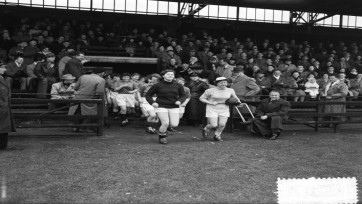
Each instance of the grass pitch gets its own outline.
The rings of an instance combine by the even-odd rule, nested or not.
[[[0,203],[277,203],[277,178],[340,177],[356,177],[358,181],[362,182],[362,132],[356,125],[352,129],[345,125],[336,135],[330,130],[322,130],[317,134],[311,129],[301,126],[290,126],[277,141],[271,141],[252,136],[246,132],[223,133],[224,142],[215,142],[211,140],[201,140],[200,129],[187,126],[180,127],[168,137],[169,145],[158,145],[158,136],[145,134],[144,129],[130,126],[121,128],[115,126],[105,130],[105,136],[99,137],[92,135],[44,136],[27,136],[11,135],[9,143],[10,149],[0,152],[0,174],[2,192]],[[359,185],[359,201],[362,197],[361,189]]]

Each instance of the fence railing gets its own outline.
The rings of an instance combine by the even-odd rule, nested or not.
[[[96,133],[99,137],[103,135],[104,121],[104,102],[103,96],[93,96],[97,98],[87,99],[48,99],[26,98],[11,98],[12,106],[12,111],[15,122],[16,128],[87,128],[91,128],[96,129]],[[95,115],[83,115],[79,114],[69,115],[68,112],[69,108],[79,105],[79,107],[82,103],[91,104],[96,104],[97,110]],[[18,123],[15,121],[24,121],[30,120],[37,121],[34,123]]]

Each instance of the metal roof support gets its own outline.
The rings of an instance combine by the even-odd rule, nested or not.
[[[202,4],[186,3],[182,3],[182,6],[179,6],[182,8],[179,8],[178,15],[181,17],[192,17],[205,7],[208,5],[206,4]],[[188,6],[188,13],[189,14],[185,15],[185,12],[187,8]]]
[[[299,25],[304,24],[314,25],[315,23],[333,16],[336,14],[328,14],[320,18],[318,18],[318,17],[320,13],[315,13],[309,12],[307,13],[305,12],[291,11],[291,18],[290,23],[299,24]],[[306,14],[308,15],[305,15]],[[308,18],[305,18],[306,17]]]

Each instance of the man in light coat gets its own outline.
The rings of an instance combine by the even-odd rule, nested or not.
[[[105,96],[105,83],[106,85],[105,79],[102,78],[104,74],[104,68],[98,67],[93,70],[92,74],[87,74],[80,76],[74,87],[76,91],[73,99],[93,99],[103,97]],[[68,114],[71,115],[77,114],[84,115],[97,115],[98,110],[96,103],[81,103],[70,107]],[[93,121],[86,120],[82,123],[92,122]],[[94,132],[91,130],[84,130],[90,132]]]
[[[255,96],[259,93],[260,89],[260,87],[256,84],[255,79],[249,77],[244,74],[244,65],[236,65],[238,66],[233,69],[234,75],[231,79],[232,79],[232,83],[231,88],[233,88],[234,89],[236,94],[240,100],[255,100]]]

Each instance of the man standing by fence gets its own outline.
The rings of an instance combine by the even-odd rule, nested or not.
[[[1,120],[0,125],[0,150],[6,149],[8,142],[8,133],[10,132],[14,132],[15,130],[14,124],[11,112],[10,105],[10,95],[11,91],[9,83],[5,80],[2,76],[6,70],[5,68],[1,67],[0,68],[0,116]]]
[[[102,97],[104,97],[105,91],[105,79],[102,78],[104,73],[104,68],[100,67],[96,67],[92,72],[92,74],[87,74],[80,76],[74,88],[76,91],[73,99],[92,99]],[[77,104],[69,108],[69,115],[79,114],[82,115],[97,115],[98,110],[96,103],[80,103],[82,104]],[[88,123],[95,122],[88,119],[86,119],[81,122],[84,123]],[[90,133],[95,131],[88,129],[83,130]]]

